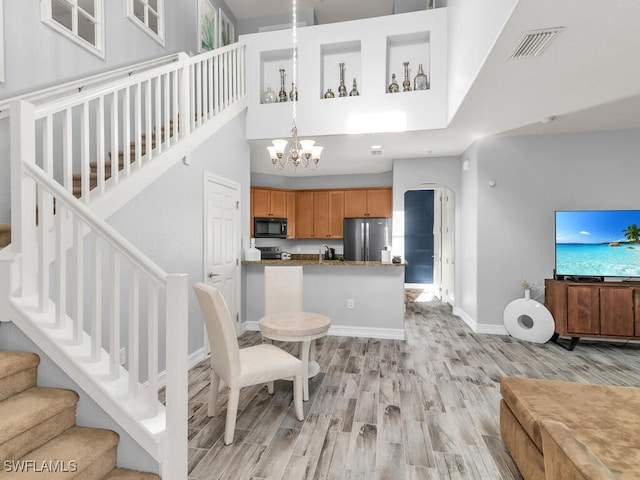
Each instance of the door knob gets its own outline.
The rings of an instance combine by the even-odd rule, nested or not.
[[[218,276],[220,275],[215,273],[209,272],[208,275],[209,278],[212,278]]]

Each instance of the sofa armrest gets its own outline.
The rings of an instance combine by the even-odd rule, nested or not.
[[[578,440],[570,429],[560,422],[548,420],[542,420],[540,426],[542,439],[545,474],[546,480],[614,480],[612,473],[586,445]]]

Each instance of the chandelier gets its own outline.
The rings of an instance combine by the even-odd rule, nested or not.
[[[291,139],[288,141],[284,139],[276,139],[272,141],[273,145],[267,147],[270,157],[275,168],[279,171],[283,170],[290,163],[296,168],[301,165],[314,171],[317,167],[323,147],[321,146],[316,146],[314,140],[299,140],[296,123],[297,103],[297,0],[292,0],[292,32],[293,48],[292,61],[293,65],[292,104],[292,116]],[[287,151],[287,144],[289,147]]]

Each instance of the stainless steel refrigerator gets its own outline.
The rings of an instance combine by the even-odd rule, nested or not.
[[[385,218],[349,218],[344,220],[343,239],[344,251],[344,260],[351,261],[381,261],[381,251],[386,247],[391,248],[391,219]]]

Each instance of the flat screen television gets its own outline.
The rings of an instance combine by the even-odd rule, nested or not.
[[[640,277],[640,210],[601,210],[579,211],[555,211],[555,274],[557,278],[576,277]]]

